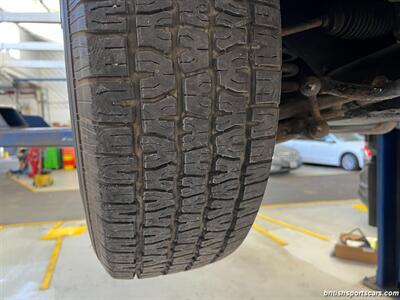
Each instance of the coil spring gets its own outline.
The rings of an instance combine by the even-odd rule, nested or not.
[[[357,39],[361,40],[370,39],[390,34],[395,29],[395,18],[393,5],[383,1],[363,1],[359,4],[348,1],[349,0],[343,1],[327,2],[326,13],[323,18],[323,26],[328,34],[344,39]]]
[[[297,76],[299,72],[299,67],[294,63],[297,59],[298,57],[292,53],[286,48],[283,48],[282,53],[282,93],[290,93],[298,91],[300,87],[298,82],[294,81],[293,78]]]

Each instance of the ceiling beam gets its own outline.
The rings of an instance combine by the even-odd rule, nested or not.
[[[65,67],[65,61],[63,60],[6,60],[2,63],[2,67],[13,68],[32,68],[37,69],[35,68],[52,69],[64,69]]]
[[[46,42],[39,42],[32,41],[34,42],[30,42],[8,43],[0,43],[0,50],[13,50],[32,51],[63,51],[64,49],[63,45],[58,43]]]
[[[60,14],[58,13],[24,13],[8,12],[0,11],[0,22],[26,23],[60,23]]]

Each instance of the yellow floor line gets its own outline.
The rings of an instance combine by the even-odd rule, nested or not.
[[[13,175],[9,175],[8,177],[15,182],[32,192],[36,193],[38,191],[32,186],[34,185],[31,185],[20,179],[17,176]]]
[[[352,205],[353,208],[360,211],[364,212],[368,212],[368,208],[365,204],[361,203],[357,204]]]
[[[266,208],[272,208],[291,207],[309,205],[323,205],[336,204],[347,203],[351,204],[351,202],[360,201],[359,199],[349,199],[345,200],[330,200],[310,201],[294,202],[279,204],[266,204],[261,206],[261,207]]]
[[[281,246],[285,246],[288,244],[287,242],[272,234],[260,226],[256,225],[258,224],[254,224],[253,223],[252,228],[265,236],[270,239],[274,242]]]
[[[79,188],[77,187],[70,187],[58,188],[54,188],[52,187],[47,189],[46,187],[42,188],[39,188],[35,189],[35,192],[39,193],[56,192],[60,192],[75,191],[79,191]]]
[[[79,226],[59,227],[54,227],[47,232],[47,233],[40,238],[43,240],[52,240],[57,239],[60,237],[70,236],[74,236],[79,235],[85,232],[86,232],[87,228],[86,225],[82,225],[84,226]]]
[[[42,290],[47,290],[50,286],[52,280],[56,265],[61,249],[64,238],[62,235],[61,237],[57,238],[56,243],[53,249],[47,268],[45,275],[43,278],[39,289]]]
[[[54,225],[46,234],[41,237],[42,240],[56,240],[56,244],[53,249],[47,268],[45,275],[43,278],[39,289],[43,291],[43,290],[47,290],[50,286],[53,276],[58,259],[65,236],[79,235],[85,232],[87,229],[86,225],[82,226],[77,226],[61,227],[66,221],[57,221]]]
[[[82,219],[79,220],[77,219],[73,220],[63,220],[45,221],[31,222],[25,223],[5,224],[0,224],[0,228],[5,229],[9,228],[28,227],[35,227],[45,225],[56,224],[60,222],[64,223],[71,222],[83,222],[86,220]]]
[[[258,213],[257,216],[258,217],[264,220],[281,226],[292,230],[297,231],[302,233],[316,238],[325,241],[330,241],[329,237],[326,236],[312,231],[302,227],[287,223],[281,220],[277,219]]]

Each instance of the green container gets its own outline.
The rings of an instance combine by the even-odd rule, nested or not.
[[[61,155],[60,150],[56,147],[47,147],[45,153],[44,162],[44,166],[43,164],[44,169],[60,169],[62,166],[61,159]]]

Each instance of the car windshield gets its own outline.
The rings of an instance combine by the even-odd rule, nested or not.
[[[358,134],[352,134],[348,133],[350,134],[335,134],[335,137],[340,141],[346,142],[357,141],[364,141],[364,137],[362,135]]]

